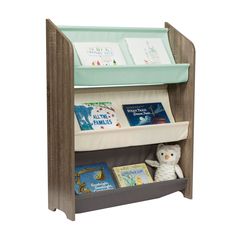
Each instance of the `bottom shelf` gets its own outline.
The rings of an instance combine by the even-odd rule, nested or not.
[[[80,213],[94,210],[116,206],[126,204],[147,200],[158,198],[177,191],[181,191],[185,189],[187,184],[188,178],[178,179],[169,181],[157,182],[131,187],[119,188],[112,190],[83,194],[75,196],[75,209],[76,213]],[[145,162],[146,159],[156,160],[156,152],[157,144],[149,145],[122,148],[101,150],[95,151],[75,152],[75,165],[84,165],[102,162],[106,162],[110,169],[116,166],[120,166],[141,163]],[[155,169],[148,166],[147,167],[152,177],[154,177]]]
[[[75,201],[75,205],[76,213],[80,213],[99,209],[111,207],[126,204],[157,198],[170,194],[174,192],[184,190],[186,186],[187,182],[186,178],[182,179],[178,179],[169,181],[157,182],[146,184],[139,186],[120,188],[113,190],[84,194],[76,196]]]

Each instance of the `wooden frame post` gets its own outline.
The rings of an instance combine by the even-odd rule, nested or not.
[[[171,108],[173,114],[176,121],[189,121],[189,126],[188,135],[187,139],[180,142],[182,154],[180,164],[182,168],[186,178],[188,178],[187,186],[183,193],[184,193],[184,196],[191,199],[192,197],[193,166],[193,148],[194,126],[194,97],[195,75],[195,49],[193,43],[168,23],[165,23],[165,27],[169,29],[168,35],[170,44],[176,63],[190,63],[189,72],[189,77],[187,83],[174,84],[168,85],[168,90]]]
[[[75,208],[74,179],[74,165],[75,161],[74,152],[74,117],[73,113],[74,101],[74,69],[73,48],[70,42],[57,28],[50,20],[46,20],[46,33],[47,55],[47,90],[48,130],[48,205],[49,209],[54,210],[59,209],[65,212],[68,219],[75,220]]]

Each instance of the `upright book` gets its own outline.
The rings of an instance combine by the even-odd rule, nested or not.
[[[94,102],[92,103],[88,103],[78,104],[74,106],[74,110],[81,129],[82,130],[98,130],[116,128],[120,128],[120,124],[117,119],[115,110],[112,106],[112,102]]]
[[[89,66],[108,66],[125,65],[126,63],[118,43],[106,42],[77,42],[79,43],[74,43],[74,45],[80,59],[82,65]]]
[[[110,171],[106,163],[102,162],[103,163],[99,163],[88,165],[84,165],[75,167],[75,186],[74,184],[75,193],[78,194],[93,192],[97,192],[102,191],[115,189],[116,187],[114,182]]]
[[[140,185],[154,182],[149,172],[145,163],[140,163],[138,164],[129,165],[123,166],[113,167],[113,171],[118,183],[119,187],[126,187]]]
[[[157,102],[159,103],[153,103],[137,104],[133,104],[123,105],[123,109],[129,122],[130,126],[137,126],[148,125],[157,124],[170,123],[170,121],[162,104],[163,103]]]
[[[135,64],[140,65],[150,64],[148,65],[156,64],[171,64],[171,62],[168,55],[162,40],[161,38],[126,38],[126,43],[127,41],[128,48],[133,59]]]

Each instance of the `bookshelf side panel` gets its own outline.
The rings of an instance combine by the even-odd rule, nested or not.
[[[71,44],[68,40],[57,28],[50,20],[46,20],[47,59],[47,98],[48,120],[48,201],[49,209],[54,210],[59,209],[65,212],[65,213],[69,219],[74,220],[75,218],[75,207],[74,184],[74,167],[75,163],[74,152],[74,119],[73,110],[74,102],[73,75],[73,49]]]
[[[183,193],[186,198],[192,198],[193,167],[193,155],[194,121],[194,97],[195,75],[195,49],[193,43],[184,36],[172,26],[168,23],[165,23],[165,27],[169,29],[168,35],[170,44],[176,63],[190,63],[189,71],[189,75],[188,82],[179,84],[174,84],[168,85],[168,90],[171,108],[176,121],[189,121],[188,138],[180,142],[182,154],[180,164],[185,176],[188,180],[187,186]]]

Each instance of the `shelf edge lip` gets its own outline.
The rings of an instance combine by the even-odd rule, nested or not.
[[[133,31],[142,31],[149,32],[147,31],[154,32],[158,31],[163,32],[168,32],[168,29],[166,28],[144,27],[125,27],[107,26],[79,26],[61,25],[57,25],[57,27],[61,30],[75,30],[75,29],[83,31],[89,30],[98,31],[112,31],[110,30],[117,31],[124,31],[128,30]]]
[[[85,69],[84,70],[96,69],[94,70],[103,69],[131,69],[129,68],[138,69],[144,69],[144,68],[148,70],[151,68],[154,69],[170,67],[188,67],[191,65],[188,63],[179,63],[177,64],[168,64],[150,65],[127,65],[109,66],[76,66],[75,69],[81,70]]]
[[[189,126],[189,121],[182,121],[180,122],[169,123],[161,124],[155,125],[157,124],[152,125],[136,126],[132,126],[123,128],[100,130],[94,131],[96,130],[84,130],[74,134],[76,135],[74,136],[87,135],[91,135],[95,133],[105,134],[109,132],[122,132],[128,130],[132,131],[131,130],[150,129],[160,127],[165,127],[180,126]]]
[[[164,83],[158,83],[154,84],[152,83],[150,84],[120,84],[114,85],[116,84],[112,85],[74,85],[74,89],[85,89],[102,88],[114,88],[127,87],[131,87],[148,86],[157,86],[168,85]]]
[[[104,88],[112,88],[129,87],[133,87],[152,86],[160,86],[174,84],[178,84],[185,83],[188,81],[186,80],[187,81],[173,82],[169,82],[151,83],[138,83],[140,84],[135,83],[119,84],[111,84],[93,85],[74,85],[74,89],[87,89]]]
[[[173,184],[177,182],[185,184],[184,185],[184,187],[179,189],[178,191],[180,191],[184,189],[188,180],[188,178],[183,178],[181,179],[177,179],[165,181],[157,182],[154,181],[154,182],[146,184],[136,186],[124,187],[123,188],[117,187],[116,189],[103,191],[98,192],[94,192],[86,194],[75,195],[75,199],[78,200],[87,199],[95,197],[102,197],[106,195],[110,195],[117,194],[117,192],[122,193],[122,192],[131,191],[135,191],[141,189],[150,187],[150,185],[159,185],[157,186],[169,185]]]

